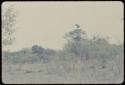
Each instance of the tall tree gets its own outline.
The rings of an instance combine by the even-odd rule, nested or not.
[[[11,45],[14,39],[12,36],[12,34],[13,34],[15,30],[14,27],[16,20],[16,13],[12,7],[2,7],[2,47],[4,47],[8,45]]]
[[[84,47],[84,43],[86,42],[87,37],[86,36],[86,32],[79,28],[81,27],[77,24],[76,23],[72,31],[68,33],[65,34],[64,38],[68,41],[66,45],[65,44],[65,49],[74,53],[75,55],[76,53],[76,56],[82,57],[80,58],[86,57],[86,60],[88,55],[87,53],[86,55],[87,51],[86,49],[88,49]]]

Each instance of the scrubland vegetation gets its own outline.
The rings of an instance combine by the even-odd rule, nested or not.
[[[65,40],[66,38],[67,43],[65,43],[62,50],[55,50],[48,48],[44,48],[44,46],[33,45],[31,48],[25,48],[16,52],[2,51],[2,79],[3,83],[16,84],[25,84],[30,83],[34,84],[43,83],[95,83],[122,83],[124,79],[123,77],[124,73],[124,63],[124,57],[123,59],[124,53],[123,54],[124,49],[123,44],[118,45],[114,44],[110,44],[108,40],[99,36],[95,36],[91,39],[88,39],[87,34],[85,31],[81,30],[79,25],[77,24],[75,25],[76,29],[72,29],[74,30],[65,34],[64,35]],[[9,14],[11,15],[6,15],[2,20],[2,27],[3,31],[2,32],[4,36],[2,38],[2,45],[3,47],[12,43],[11,40],[11,32],[10,31],[13,26],[14,16],[9,16],[13,15],[11,10],[7,10],[7,14],[11,13]],[[9,25],[8,21],[13,23]],[[4,17],[4,14],[1,16]],[[5,37],[8,36],[8,38]]]
[[[72,32],[66,33],[64,38],[68,41],[67,42],[62,50],[55,50],[36,45],[35,45],[28,49],[26,48],[16,52],[3,52],[2,61],[3,69],[3,82],[8,83],[121,83],[123,80],[123,45],[120,45],[110,44],[106,39],[102,38],[97,37],[99,36],[94,37],[91,40],[86,37],[87,34],[80,29],[74,29]]]

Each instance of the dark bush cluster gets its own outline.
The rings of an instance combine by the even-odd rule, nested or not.
[[[44,52],[44,48],[40,46],[36,45],[35,45],[33,46],[32,47],[32,52],[36,54],[42,54]]]

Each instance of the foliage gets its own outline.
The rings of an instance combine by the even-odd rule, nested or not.
[[[8,7],[6,8],[2,8],[2,46],[4,46],[12,44],[12,43],[14,39],[12,36],[12,35],[15,30],[14,31],[14,26],[16,22],[16,13],[12,7]]]
[[[43,48],[42,46],[34,45],[30,48],[32,49],[23,49],[17,52],[5,52],[6,60],[7,59],[13,63],[23,63],[27,62],[34,63],[38,61],[43,61],[44,63],[48,63],[52,61],[53,62],[58,62],[58,64],[62,62],[63,63],[75,62],[75,60],[85,61],[95,59],[100,60],[104,62],[110,59],[112,60],[115,56],[120,55],[122,56],[123,52],[123,45],[120,45],[110,44],[107,39],[103,38],[99,36],[94,36],[93,39],[87,39],[87,34],[79,28],[80,26],[76,26],[77,28],[70,32],[66,33],[65,38],[67,41],[67,43],[66,43],[61,51],[56,51],[52,49],[46,48],[48,49]],[[84,34],[84,38],[83,36]]]
[[[106,59],[113,57],[111,56],[115,56],[119,54],[120,50],[121,47],[117,45],[110,44],[106,38],[103,38],[99,36],[94,36],[93,39],[90,40],[88,39],[87,38],[86,32],[82,31],[82,30],[78,28],[76,29],[75,29],[72,31],[68,33],[66,33],[65,38],[68,42],[64,45],[64,49],[62,50],[65,50],[70,53],[74,53],[76,56],[86,60],[90,58],[97,58],[104,59],[108,58]],[[84,35],[84,37],[81,36]]]
[[[32,52],[38,54],[42,54],[44,50],[44,48],[42,48],[42,47],[37,45],[33,45],[32,48]]]

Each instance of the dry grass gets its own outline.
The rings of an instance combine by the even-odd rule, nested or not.
[[[52,62],[48,63],[38,62],[34,64],[27,64],[29,63],[21,64],[15,64],[17,65],[11,64],[7,65],[3,64],[2,73],[2,79],[4,83],[12,83],[10,84],[17,83],[25,84],[28,83],[48,83],[122,83],[123,81],[123,71],[124,73],[123,64],[123,55],[122,58],[118,56],[116,59],[107,61],[104,68],[100,65],[102,65],[101,61],[94,59],[96,60],[89,60],[84,62],[78,61],[80,60],[69,62]]]

